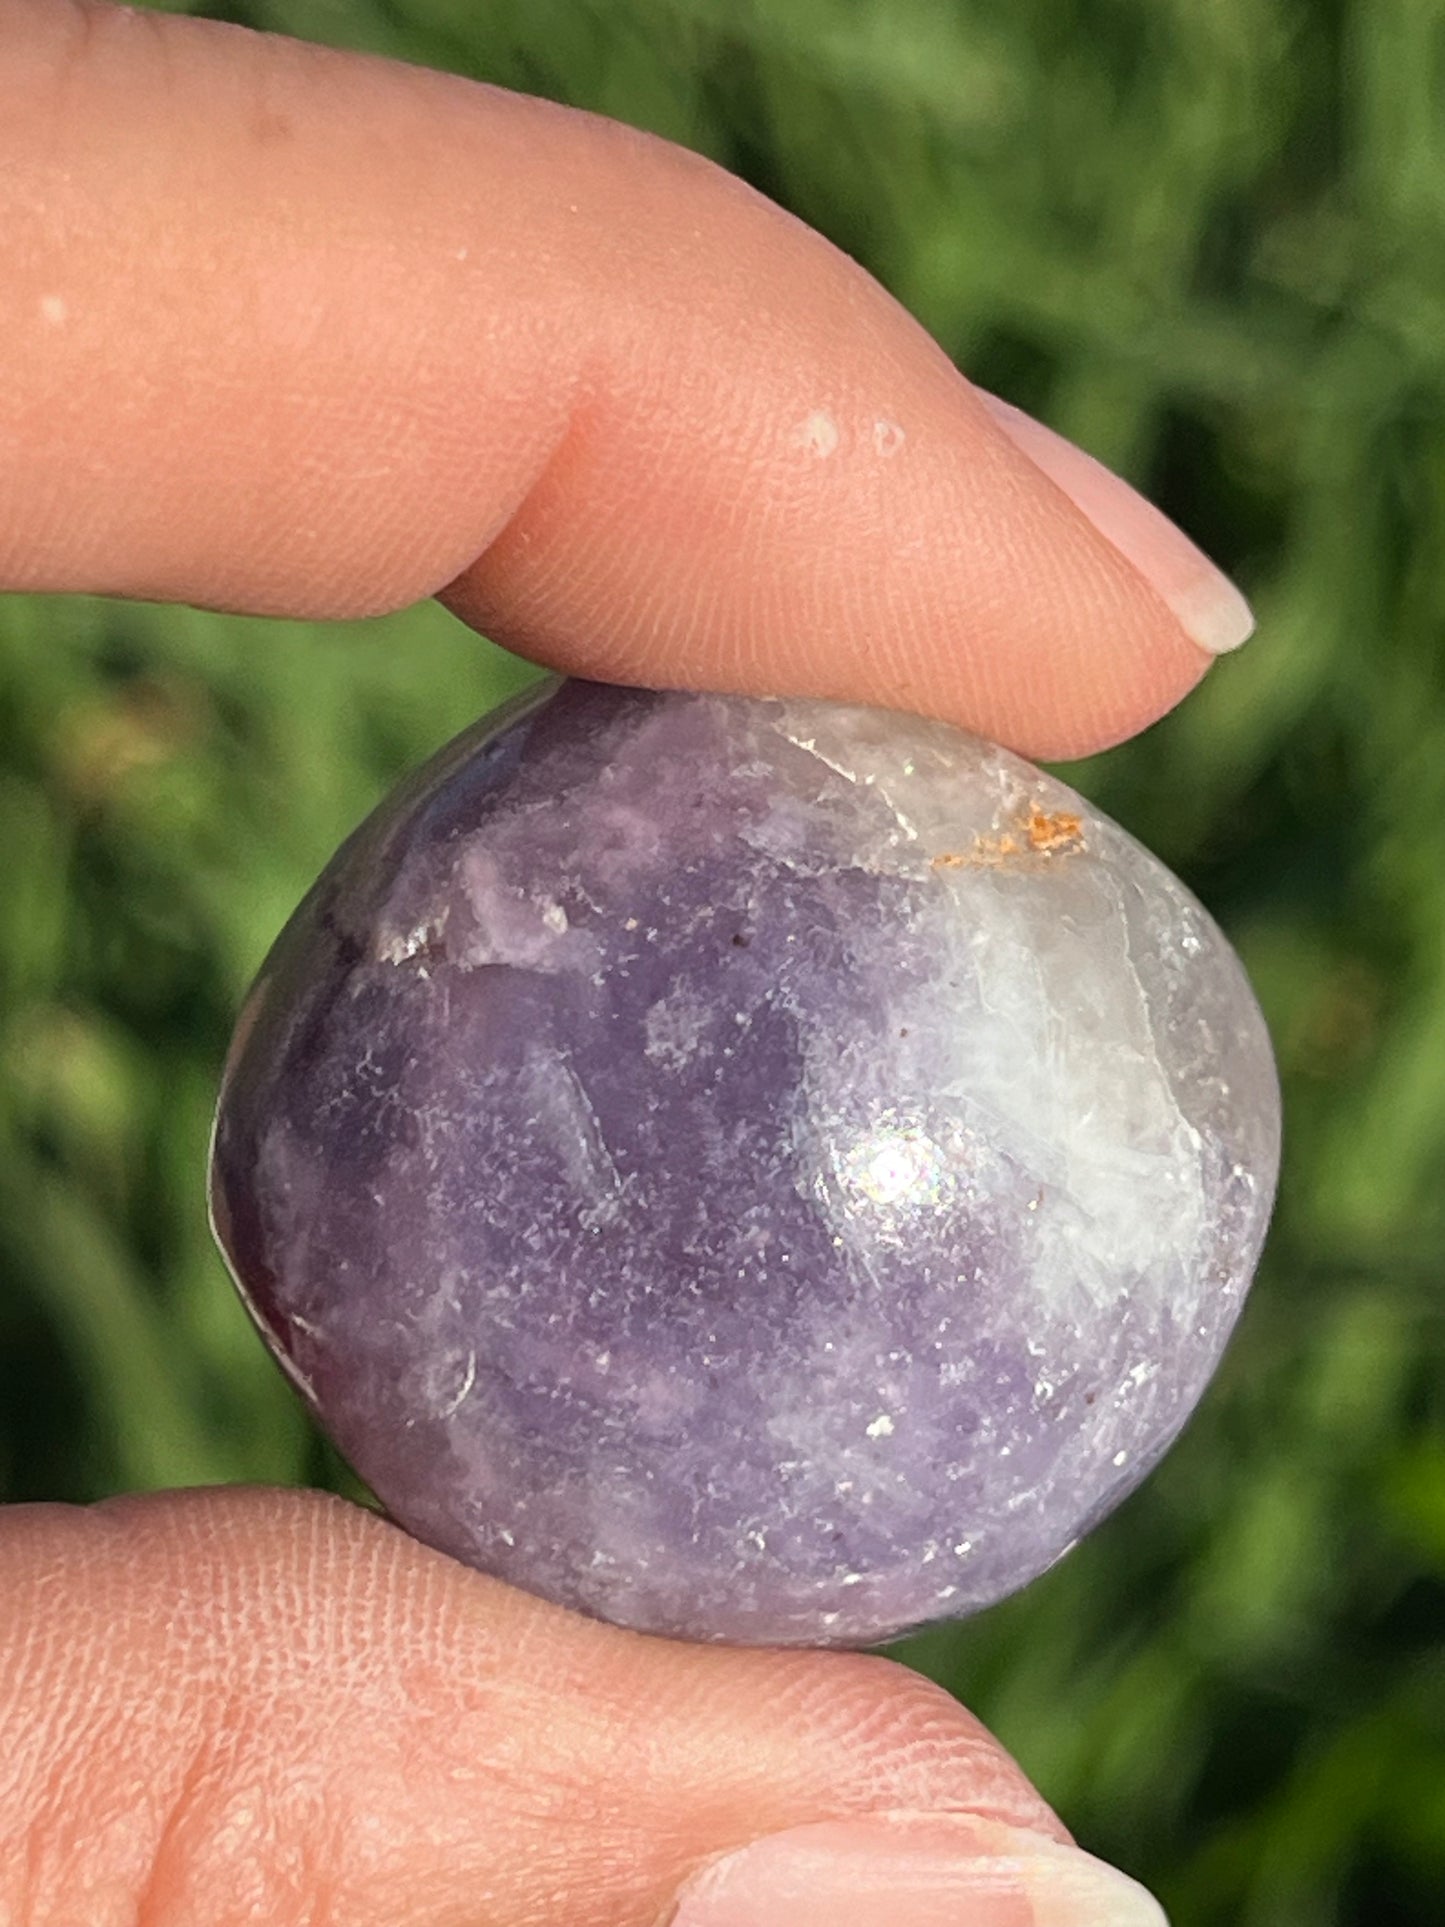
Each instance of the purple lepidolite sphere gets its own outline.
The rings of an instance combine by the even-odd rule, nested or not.
[[[1214,923],[1158,861],[1069,790],[1009,753],[936,723],[821,703],[651,693],[577,683],[545,687],[458,740],[381,807],[338,854],[279,939],[244,1013],[219,1104],[212,1177],[214,1221],[249,1307],[324,1426],[397,1520],[424,1540],[535,1592],[629,1626],[712,1640],[862,1645],[994,1602],[1048,1567],[1156,1462],[1203,1392],[1239,1310],[1266,1227],[1278,1155],[1278,1090],[1266,1030],[1239,963]]]

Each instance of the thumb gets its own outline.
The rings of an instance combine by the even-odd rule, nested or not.
[[[1010,1759],[950,1697],[895,1664],[857,1655],[691,1647],[590,1623],[458,1566],[369,1514],[316,1494],[235,1489],[115,1501],[94,1509],[14,1508],[0,1532],[0,1838],[0,1917],[51,1927],[144,1920],[147,1927],[334,1924],[367,1927],[881,1927],[1159,1927],[1163,1917],[1141,1888],[1075,1850]]]

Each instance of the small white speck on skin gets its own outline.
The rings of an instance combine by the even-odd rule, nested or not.
[[[69,304],[60,294],[50,293],[41,297],[39,301],[39,311],[42,321],[51,326],[61,326],[69,319]]]
[[[260,1814],[256,1807],[243,1801],[238,1801],[223,1811],[220,1824],[210,1836],[233,1854],[244,1854],[258,1839],[260,1832]]]
[[[549,930],[559,935],[565,933],[568,928],[568,918],[565,910],[559,903],[549,902],[543,912],[542,921]]]
[[[1116,1468],[1122,1467],[1127,1463],[1128,1457],[1127,1451],[1121,1450],[1114,1455],[1112,1462]]]
[[[893,1418],[888,1413],[880,1413],[865,1428],[866,1436],[871,1439],[876,1439],[891,1436],[895,1428]]]
[[[899,452],[906,440],[906,432],[897,422],[886,418],[879,418],[874,421],[872,428],[872,439],[875,452],[881,458],[888,458]]]
[[[837,422],[827,411],[812,410],[795,428],[791,437],[793,445],[820,460],[826,460],[834,454],[839,446],[840,434]]]

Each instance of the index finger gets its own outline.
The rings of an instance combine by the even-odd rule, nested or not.
[[[198,21],[43,0],[0,0],[0,209],[10,262],[0,301],[10,366],[0,404],[0,587],[114,593],[313,618],[376,613],[433,593],[495,639],[562,670],[617,681],[828,695],[936,713],[1037,755],[1078,755],[1129,735],[1171,706],[1250,625],[1243,599],[1180,533],[1115,477],[969,386],[919,327],[856,264],[738,181],[690,153],[607,121],[446,76]]]

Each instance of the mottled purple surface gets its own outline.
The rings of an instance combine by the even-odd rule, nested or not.
[[[1276,1176],[1279,1103],[1267,1034],[1238,962],[1210,918],[1156,860],[1069,791],[1007,753],[935,724],[823,704],[661,695],[574,683],[533,697],[455,743],[383,806],[336,858],[279,940],[244,1014],[220,1103],[212,1179],[216,1226],[255,1318],[336,1442],[398,1520],[423,1539],[522,1586],[627,1625],[712,1639],[862,1644],[993,1602],[1043,1570],[1139,1481],[1186,1419],[1216,1364],[1258,1257]]]

